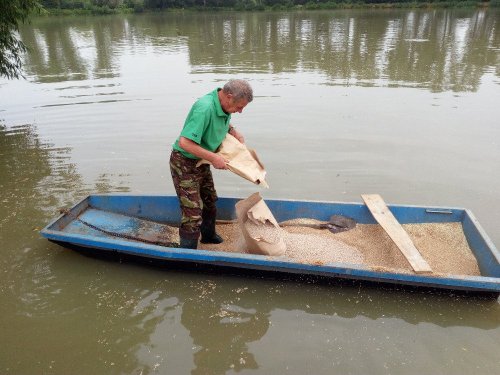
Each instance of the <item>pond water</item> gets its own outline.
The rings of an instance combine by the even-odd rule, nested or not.
[[[213,172],[219,196],[243,197],[260,190],[264,198],[349,201],[361,202],[360,193],[379,193],[387,203],[470,208],[496,245],[500,246],[500,172],[500,12],[485,9],[451,10],[366,10],[241,13],[171,13],[125,16],[42,18],[20,29],[20,37],[32,50],[25,60],[25,81],[0,80],[0,252],[0,325],[1,329],[0,372],[4,374],[183,374],[268,373],[314,374],[499,374],[500,306],[498,301],[378,288],[366,285],[325,285],[160,269],[90,258],[47,242],[37,232],[59,212],[90,193],[117,192],[145,194],[174,194],[167,163],[171,147],[194,100],[234,77],[250,80],[256,99],[232,121],[266,165],[270,189],[264,191],[226,171]]]

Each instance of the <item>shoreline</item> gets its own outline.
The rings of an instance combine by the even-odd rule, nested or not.
[[[277,4],[271,7],[261,5],[245,6],[223,7],[187,7],[156,9],[138,9],[123,7],[111,8],[107,7],[77,8],[79,9],[44,8],[41,14],[36,15],[37,17],[52,16],[76,16],[81,15],[92,16],[126,14],[152,14],[165,13],[188,12],[271,12],[279,11],[332,10],[366,9],[370,10],[381,9],[379,10],[394,9],[461,9],[480,8],[478,9],[500,8],[500,0],[493,0],[488,2],[471,0],[459,1],[453,0],[451,1],[425,2],[385,2],[381,3],[361,2],[337,2],[333,1],[323,2],[309,2],[303,5],[285,5]]]

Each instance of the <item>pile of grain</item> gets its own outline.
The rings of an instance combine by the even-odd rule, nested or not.
[[[414,273],[407,260],[380,225],[358,225],[353,229],[345,232],[334,234],[326,229],[317,229],[295,226],[287,226],[283,228],[286,232],[284,239],[287,246],[286,256],[299,262],[314,264],[323,264],[335,262],[361,263],[377,271],[385,271],[409,273]],[[460,223],[434,223],[430,224],[408,224],[402,225],[422,255],[431,267],[434,275],[464,275],[479,276],[480,272],[475,258],[467,243]],[[246,253],[245,245],[238,223],[217,225],[217,232],[224,238],[224,243],[217,245],[199,243],[199,249]],[[295,220],[296,223],[305,222],[314,223],[316,220]]]
[[[281,228],[277,228],[270,224],[268,225],[258,225],[253,222],[249,220],[245,222],[245,228],[250,236],[256,239],[262,239],[267,242],[272,243],[278,243],[283,237],[285,232]]]
[[[364,259],[363,254],[354,247],[333,238],[328,238],[322,235],[314,234],[309,234],[291,233],[285,232],[286,236],[284,237],[287,248],[284,256],[292,258],[302,263],[307,263],[321,265],[338,262],[343,263],[363,264]]]
[[[363,264],[363,255],[355,248],[333,238],[328,238],[320,234],[313,234],[289,233],[281,228],[277,228],[271,225],[257,225],[250,221],[246,221],[245,227],[249,234],[256,239],[261,238],[267,242],[276,243],[283,240],[286,246],[285,256],[302,263],[307,263],[320,265],[337,262]]]

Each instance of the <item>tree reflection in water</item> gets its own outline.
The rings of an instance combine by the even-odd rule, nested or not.
[[[241,73],[274,73],[305,71],[314,71],[325,75],[325,84],[338,85],[413,87],[425,88],[433,92],[452,91],[476,91],[484,74],[491,71],[498,76],[497,51],[500,45],[498,15],[485,9],[471,10],[439,10],[393,10],[374,12],[359,11],[268,13],[202,13],[145,15],[125,17],[60,19],[38,20],[33,27],[26,27],[21,30],[22,41],[31,47],[26,66],[28,72],[38,82],[55,82],[96,78],[114,77],[120,74],[120,57],[126,53],[138,54],[163,53],[182,53],[187,49],[192,73],[236,74]]]

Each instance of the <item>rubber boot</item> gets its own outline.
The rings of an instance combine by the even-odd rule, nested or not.
[[[215,229],[216,223],[216,210],[212,210],[210,211],[202,211],[202,223],[200,228],[201,236],[201,243],[205,243],[218,244],[222,243],[223,241],[222,237],[217,234]]]
[[[188,232],[186,232],[181,229],[179,229],[179,234],[180,242],[179,246],[180,248],[193,249],[197,249],[198,245],[199,232],[194,233]]]

